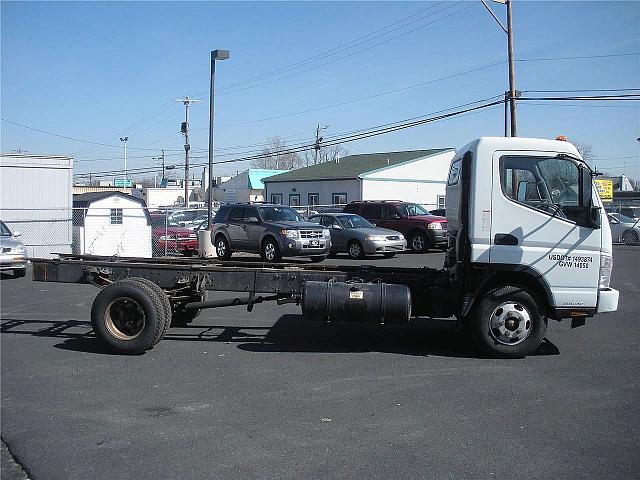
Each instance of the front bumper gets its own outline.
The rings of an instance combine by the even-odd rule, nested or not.
[[[27,265],[27,257],[23,254],[6,254],[0,254],[0,271],[12,270],[17,269],[25,269]]]
[[[446,246],[448,241],[447,238],[447,229],[428,229],[428,234],[432,245]]]
[[[301,239],[285,238],[280,240],[282,256],[307,256],[328,255],[331,247],[331,242],[330,238],[324,237],[323,238],[313,239]]]
[[[366,240],[362,242],[363,249],[366,254],[389,253],[396,253],[401,252],[406,250],[407,245],[406,238],[401,240],[375,240],[377,241],[370,240]]]
[[[197,239],[193,239],[189,238],[185,239],[179,237],[177,242],[174,238],[172,238],[165,241],[161,240],[158,241],[158,249],[160,252],[164,252],[166,244],[166,252],[189,252],[198,250],[198,243]]]
[[[596,313],[612,312],[617,310],[619,298],[619,293],[616,289],[608,288],[606,289],[600,289],[598,292],[598,302],[597,306]]]

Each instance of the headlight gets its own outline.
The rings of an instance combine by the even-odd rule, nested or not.
[[[608,288],[610,283],[611,276],[613,264],[613,257],[606,255],[601,255],[600,260],[599,289]]]
[[[166,241],[171,238],[167,236],[165,236],[164,235],[159,237],[159,241]]]
[[[330,230],[328,229],[323,229],[323,236],[326,237],[330,237]]]
[[[429,229],[441,230],[443,228],[441,223],[439,222],[433,222],[427,225],[428,230]]]
[[[15,247],[14,246],[13,251],[14,253],[23,254],[27,253],[26,252],[26,250],[24,246],[23,245],[19,245]]]
[[[297,230],[281,230],[281,234],[286,237],[289,238],[299,238],[299,231]]]
[[[192,239],[196,239],[197,237],[195,233],[193,233],[189,235],[189,238]]]
[[[386,239],[386,237],[384,236],[369,236],[368,235],[367,240],[372,241],[385,241]]]

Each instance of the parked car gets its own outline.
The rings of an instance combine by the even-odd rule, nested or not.
[[[183,209],[181,210],[175,210],[170,213],[169,216],[171,220],[184,227],[191,226],[196,218],[207,215],[207,209]]]
[[[377,226],[401,232],[407,240],[409,248],[416,253],[426,252],[431,248],[440,248],[445,249],[447,244],[447,221],[445,217],[432,215],[428,210],[416,203],[397,201],[354,201],[345,206],[343,212],[358,214]]]
[[[618,213],[627,217],[631,218],[635,221],[640,219],[640,206],[622,206],[613,205],[605,207],[607,213]]]
[[[221,206],[214,219],[212,234],[212,241],[215,246],[218,258],[225,260],[230,258],[233,251],[259,253],[265,262],[278,262],[283,257],[308,257],[314,262],[319,262],[325,259],[331,249],[331,238],[329,230],[314,223],[305,222],[293,208],[274,204],[253,205],[249,204],[231,204]]]
[[[197,254],[198,250],[198,246],[197,235],[192,231],[181,226],[170,218],[160,214],[161,215],[150,215],[152,224],[152,245],[154,256],[162,256],[166,254],[181,254],[189,256]]]
[[[399,232],[375,226],[365,219],[358,215],[342,213],[334,213],[332,214],[320,214],[309,217],[309,221],[329,228],[331,236],[331,253],[347,252],[353,259],[362,259],[366,255],[381,254],[388,258],[393,257],[396,253],[404,251],[407,245],[406,238]]]
[[[640,221],[617,213],[610,213],[607,215],[609,222],[613,241],[621,241],[628,245],[636,245],[640,244]]]
[[[24,277],[26,273],[27,260],[26,255],[26,249],[23,242],[19,238],[22,234],[17,231],[12,233],[5,223],[0,220],[0,271],[4,272],[11,270],[15,277]]]

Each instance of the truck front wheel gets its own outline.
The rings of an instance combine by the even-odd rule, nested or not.
[[[547,324],[547,319],[541,314],[540,309],[533,295],[523,288],[514,286],[504,286],[488,292],[475,308],[468,319],[471,323],[471,332],[475,342],[482,350],[489,354],[512,358],[519,358],[534,353],[540,345],[546,332]]]

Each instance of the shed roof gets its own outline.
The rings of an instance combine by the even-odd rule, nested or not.
[[[338,179],[354,179],[360,176],[378,169],[410,162],[447,151],[454,150],[449,148],[435,149],[364,154],[346,156],[337,161],[325,162],[265,178],[263,181],[270,182],[300,181],[309,180]]]
[[[272,176],[280,174],[288,171],[286,170],[264,169],[248,169],[248,189],[264,189],[263,179]]]

